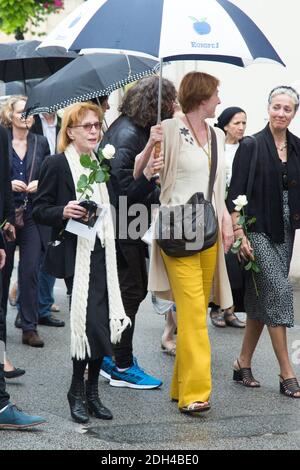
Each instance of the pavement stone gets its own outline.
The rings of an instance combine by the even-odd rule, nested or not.
[[[66,328],[40,326],[39,331],[45,342],[43,350],[21,345],[21,332],[13,326],[16,310],[10,307],[8,314],[8,346],[9,356],[17,367],[23,367],[27,370],[24,376],[8,382],[8,389],[12,400],[25,411],[41,415],[47,419],[47,424],[29,431],[0,431],[0,449],[89,450],[160,450],[243,449],[300,449],[300,400],[290,399],[279,394],[278,369],[268,334],[264,333],[259,343],[253,364],[254,376],[263,383],[261,389],[248,389],[232,382],[232,364],[239,351],[244,331],[232,328],[219,329],[209,326],[212,349],[212,365],[213,381],[212,410],[207,416],[193,417],[180,414],[175,403],[169,400],[169,390],[174,359],[160,351],[160,340],[165,318],[153,312],[150,296],[143,302],[137,318],[134,348],[140,364],[148,372],[162,379],[164,383],[161,390],[143,391],[110,387],[106,379],[100,378],[100,389],[101,399],[113,412],[114,418],[110,423],[92,418],[85,427],[71,421],[66,394],[71,380],[71,365],[69,347],[69,325],[68,302],[64,283],[58,280],[55,289],[55,298],[62,311],[56,315],[66,321]],[[300,341],[300,326],[288,330],[290,352],[295,341]],[[300,325],[300,291],[295,289],[295,304],[297,324]],[[300,364],[294,367],[300,379]]]

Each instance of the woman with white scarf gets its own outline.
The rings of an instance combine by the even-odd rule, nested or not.
[[[103,114],[100,108],[92,103],[78,103],[66,109],[62,122],[59,149],[62,153],[47,159],[42,167],[37,195],[34,205],[33,216],[38,223],[52,226],[52,241],[47,252],[44,270],[56,277],[65,279],[68,291],[72,291],[71,312],[71,352],[73,364],[73,375],[68,397],[72,417],[76,422],[85,423],[89,420],[88,412],[100,419],[112,419],[112,413],[100,401],[98,393],[98,379],[103,356],[112,355],[111,343],[119,340],[123,331],[130,321],[125,314],[120,293],[117,272],[113,226],[106,183],[92,184],[93,192],[92,199],[103,209],[101,221],[95,238],[92,242],[84,237],[75,235],[65,230],[67,222],[71,219],[84,219],[88,216],[86,209],[79,205],[80,193],[76,192],[77,183],[81,174],[89,172],[80,165],[80,155],[87,154],[96,160],[93,150],[99,140]],[[88,379],[84,385],[84,372],[88,363]]]

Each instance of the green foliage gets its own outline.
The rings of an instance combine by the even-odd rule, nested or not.
[[[104,183],[108,181],[110,177],[109,170],[109,166],[102,163],[104,159],[104,156],[101,149],[99,149],[98,154],[98,160],[92,160],[91,156],[87,154],[82,154],[80,157],[80,162],[83,167],[90,170],[89,175],[84,174],[80,175],[80,177],[77,183],[77,187],[76,189],[81,195],[80,199],[85,198],[89,200],[93,194],[93,188],[90,186],[94,183]]]
[[[7,34],[15,34],[18,39],[21,39],[24,33],[28,32],[28,23],[35,27],[45,20],[50,13],[56,12],[63,8],[63,3],[55,0],[0,0],[0,30]]]

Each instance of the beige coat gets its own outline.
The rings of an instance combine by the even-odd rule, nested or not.
[[[224,133],[219,129],[215,129],[217,138],[218,150],[218,163],[213,195],[213,203],[215,207],[218,219],[219,228],[218,237],[218,249],[216,270],[215,274],[214,297],[222,308],[230,308],[233,304],[232,295],[226,268],[222,239],[222,220],[224,207],[225,187],[225,157],[224,153],[225,143]],[[175,185],[180,142],[180,134],[179,130],[180,122],[175,118],[164,121],[162,124],[164,132],[164,167],[160,173],[161,187],[161,191],[160,200],[161,204],[168,204]],[[158,246],[155,239],[153,239],[150,262],[149,278],[148,289],[156,294],[160,298],[172,300],[173,298],[165,266]]]

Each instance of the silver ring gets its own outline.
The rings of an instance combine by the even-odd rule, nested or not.
[[[13,230],[11,229],[9,229],[9,232],[13,232]]]

